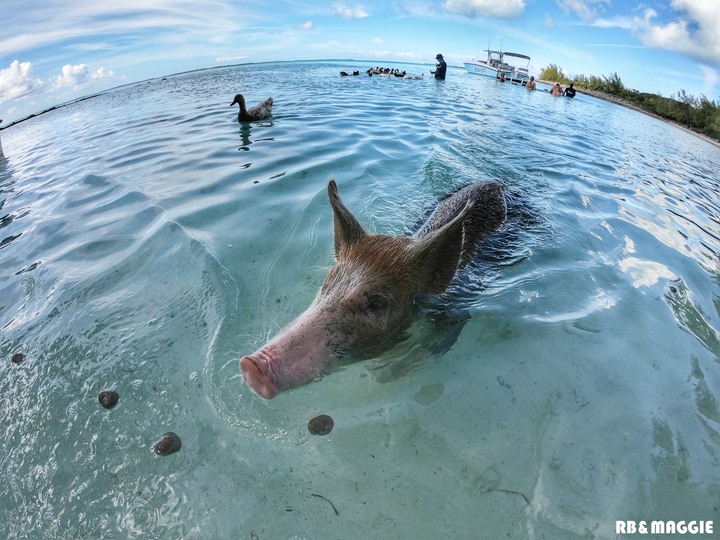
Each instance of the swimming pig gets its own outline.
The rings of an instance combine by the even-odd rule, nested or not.
[[[506,216],[506,205],[503,187],[497,183],[479,183],[467,185],[442,200],[414,235],[392,236],[367,233],[341,200],[335,180],[330,178],[327,189],[334,216],[334,253],[337,264],[331,268],[314,300],[307,310],[259,350],[241,359],[240,366],[245,380],[262,398],[271,399],[281,392],[297,386],[315,377],[337,360],[344,357],[367,358],[382,351],[405,325],[412,310],[414,297],[420,293],[441,294],[447,289],[458,270],[466,266],[474,256],[479,243],[499,229]]]

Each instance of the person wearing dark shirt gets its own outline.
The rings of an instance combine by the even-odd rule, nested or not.
[[[571,98],[575,97],[576,93],[576,91],[573,86],[574,86],[574,83],[570,83],[569,87],[567,87],[564,91],[564,95]]]
[[[436,56],[436,59],[438,62],[436,66],[436,70],[429,72],[437,79],[444,80],[446,76],[447,65],[443,58],[442,54],[438,53]]]

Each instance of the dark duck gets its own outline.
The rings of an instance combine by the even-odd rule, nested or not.
[[[271,115],[273,102],[273,98],[271,97],[259,103],[255,106],[247,110],[244,96],[241,94],[237,94],[230,105],[239,104],[240,109],[238,115],[238,122],[251,122],[265,119]]]

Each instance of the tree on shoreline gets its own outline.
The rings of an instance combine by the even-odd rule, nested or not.
[[[680,90],[676,97],[674,94],[667,98],[660,95],[641,92],[625,87],[617,73],[604,77],[577,75],[571,79],[564,75],[560,67],[554,64],[550,64],[541,70],[539,78],[546,81],[558,82],[564,84],[574,83],[576,88],[600,92],[624,101],[650,113],[671,121],[720,141],[720,103],[709,100],[706,96],[702,95],[698,98],[688,94],[684,90]]]

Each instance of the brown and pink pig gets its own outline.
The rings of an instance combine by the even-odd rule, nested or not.
[[[420,294],[439,294],[445,292],[456,274],[471,261],[482,241],[497,231],[505,220],[507,211],[503,186],[496,182],[470,184],[456,191],[442,200],[415,234],[396,236],[368,233],[341,200],[336,183],[332,178],[326,187],[334,217],[334,250],[336,265],[331,268],[311,305],[289,325],[258,350],[240,359],[240,366],[245,380],[257,393],[266,399],[311,380],[338,360],[347,357],[358,359],[368,358],[381,353],[408,322],[415,297]]]

